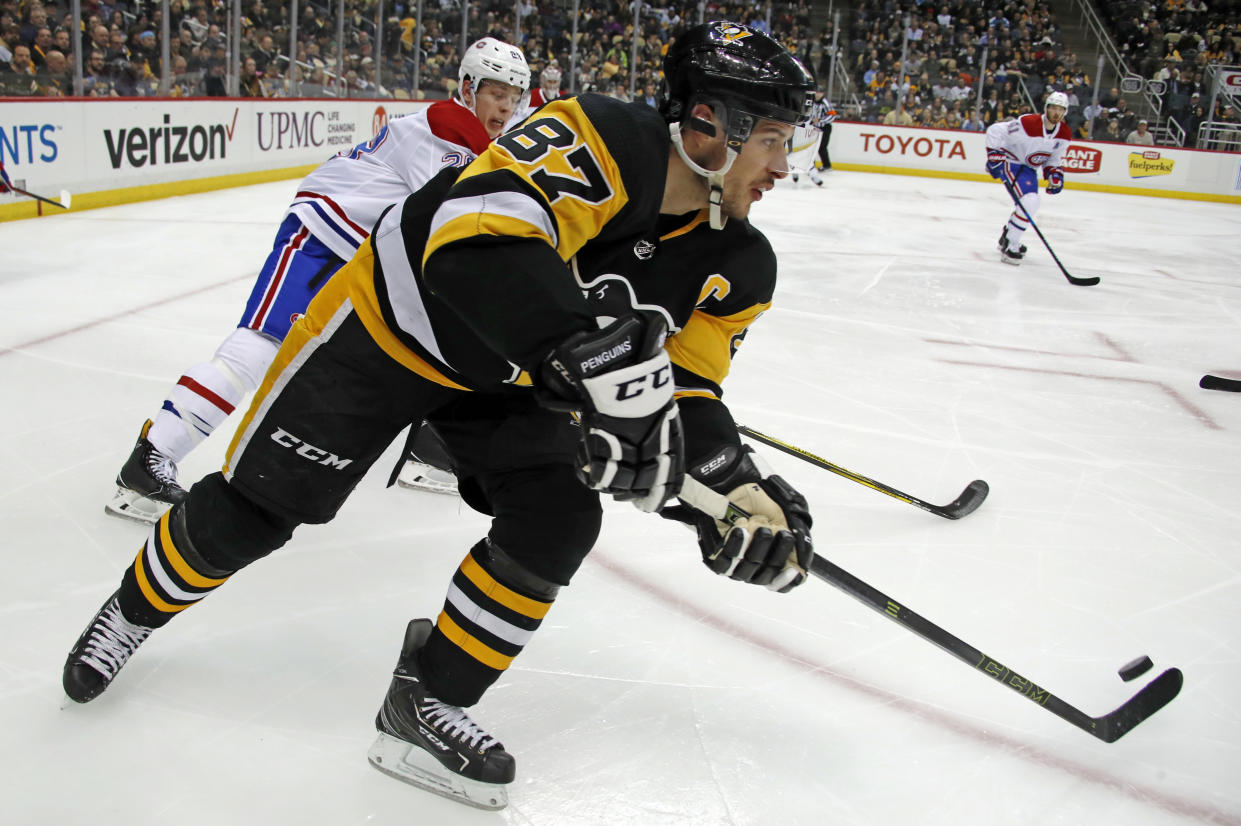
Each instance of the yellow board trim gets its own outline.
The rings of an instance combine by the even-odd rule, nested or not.
[[[1073,180],[1067,174],[1065,189],[1077,189],[1110,193],[1237,204],[1241,204],[1241,195],[1236,196],[1210,193],[1150,189],[1146,188],[1089,183]],[[838,170],[962,180],[999,183],[986,174],[964,173],[936,170],[926,170],[903,167],[833,162],[833,169]]]
[[[71,209],[67,210],[43,204],[21,196],[16,203],[0,205],[0,221],[27,219],[157,199],[304,177],[317,168],[320,163],[294,167],[191,179],[77,194],[73,194]],[[58,193],[45,193],[32,186],[30,190],[46,197],[55,197]]]
[[[161,544],[165,557],[169,562],[174,570],[185,582],[194,587],[203,588],[215,588],[227,581],[228,577],[214,579],[203,576],[193,569],[183,558],[173,543],[168,525],[170,518],[166,515],[160,519],[159,525]]]
[[[473,658],[494,669],[500,671],[506,670],[513,661],[514,657],[503,655],[482,643],[470,635],[454,622],[445,612],[441,612],[437,620],[437,626],[447,638]]]
[[[466,557],[460,567],[463,574],[488,597],[506,607],[532,619],[543,620],[550,608],[552,603],[530,599],[513,591],[497,581],[470,555]]]
[[[143,565],[142,558],[146,547],[136,557],[134,566],[136,579],[142,593],[149,603],[158,610],[164,613],[177,613],[188,607],[191,603],[184,605],[174,605],[167,602],[160,597],[151,586]]]

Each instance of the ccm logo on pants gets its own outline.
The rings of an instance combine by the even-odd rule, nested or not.
[[[350,459],[342,459],[334,454],[305,442],[281,428],[277,428],[275,432],[271,435],[271,439],[281,446],[294,449],[297,454],[313,462],[338,469],[344,469],[354,460]]]

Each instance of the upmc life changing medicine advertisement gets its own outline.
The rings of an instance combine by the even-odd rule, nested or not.
[[[149,100],[35,101],[7,102],[0,109],[0,158],[12,179],[27,181],[27,188],[54,192],[65,187],[75,194],[319,164],[338,152],[370,139],[390,118],[415,111],[428,104],[408,101],[258,100]]]

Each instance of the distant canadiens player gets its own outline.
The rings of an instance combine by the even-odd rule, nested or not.
[[[314,295],[355,253],[387,206],[405,199],[445,167],[465,167],[497,137],[514,114],[525,110],[531,74],[521,49],[487,36],[471,45],[461,62],[457,96],[404,117],[393,119],[370,140],[334,156],[303,180],[280,226],[272,250],[257,279],[237,329],[222,342],[211,359],[189,368],[168,394],[156,416],[144,423],[133,451],[117,476],[117,493],[105,510],[114,515],[151,523],[186,494],[176,480],[176,464],[226,419],[244,396],[258,386],[294,322],[304,313]]]
[[[529,111],[532,112],[548,102],[566,96],[560,87],[562,75],[557,65],[553,64],[544,68],[540,75],[540,82],[538,87],[532,90],[529,105]]]
[[[987,150],[986,170],[996,179],[1006,179],[1020,194],[1021,203],[1032,219],[1037,212],[1040,204],[1037,169],[1041,168],[1047,183],[1047,194],[1056,196],[1064,187],[1064,173],[1060,164],[1071,140],[1071,131],[1063,121],[1068,107],[1068,98],[1063,92],[1052,92],[1045,102],[1043,114],[1031,113],[1010,121],[997,122],[987,129],[985,139]],[[1020,209],[1015,208],[1009,217],[998,242],[1001,261],[1018,266],[1027,250],[1020,240],[1030,223]]]

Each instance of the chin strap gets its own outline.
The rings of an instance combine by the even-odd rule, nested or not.
[[[669,127],[672,142],[678,154],[686,165],[697,174],[707,179],[710,190],[709,195],[709,222],[712,229],[718,230],[723,228],[725,221],[721,211],[723,195],[724,178],[739,153],[729,146],[726,151],[726,159],[720,170],[708,170],[689,157],[683,146],[680,124],[672,123]]]

